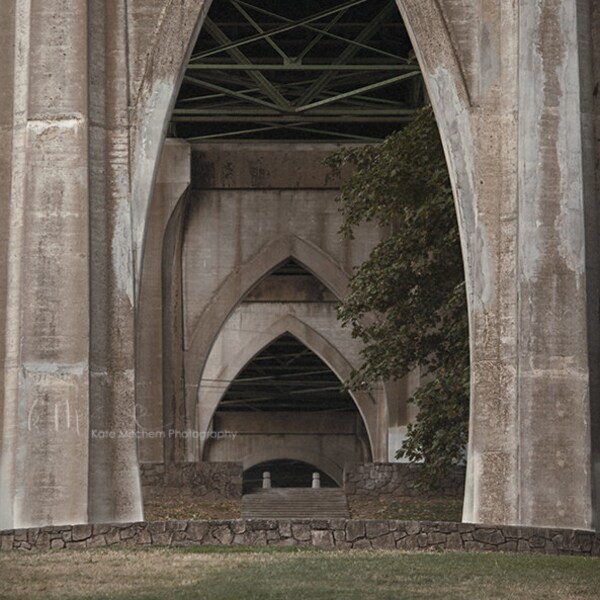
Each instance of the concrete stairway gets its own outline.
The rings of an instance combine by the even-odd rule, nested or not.
[[[318,489],[306,488],[274,488],[260,490],[244,495],[242,500],[241,513],[242,518],[349,518],[349,511],[346,497],[341,489],[335,488],[322,488]]]

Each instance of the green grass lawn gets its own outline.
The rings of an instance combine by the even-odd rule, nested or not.
[[[600,560],[579,557],[478,553],[404,553],[397,551],[323,551],[295,548],[189,547],[185,548],[109,549],[58,551],[39,553],[10,552],[0,553],[0,598],[39,599],[43,598],[190,599],[230,600],[275,599],[395,599],[461,600],[510,599],[600,599]]]

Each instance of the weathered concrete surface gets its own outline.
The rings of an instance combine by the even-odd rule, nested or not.
[[[583,146],[581,135],[581,83],[577,52],[567,52],[567,46],[577,47],[580,34],[576,3],[553,1],[539,6],[521,7],[520,22],[519,89],[530,88],[519,96],[519,233],[518,266],[519,288],[518,318],[519,404],[517,417],[521,424],[519,436],[520,513],[527,523],[556,513],[564,524],[591,525],[590,468],[574,470],[575,465],[590,465],[589,379],[586,335],[574,336],[573,331],[586,332],[586,301],[585,254]],[[562,490],[560,496],[548,495],[548,488]],[[572,520],[576,510],[583,521]],[[533,477],[540,481],[537,485],[530,485]],[[570,417],[579,416],[579,424]]]
[[[583,20],[587,18],[592,35],[587,47],[583,47],[586,56],[591,56],[591,68],[583,68],[582,81],[590,81],[583,99],[587,98],[584,108],[588,117],[582,121],[582,132],[589,145],[584,155],[587,159],[586,165],[589,180],[595,192],[588,195],[586,206],[586,254],[588,258],[587,284],[588,298],[588,343],[590,350],[590,364],[592,435],[594,524],[598,531],[600,520],[600,331],[600,304],[597,300],[600,296],[600,240],[597,232],[600,227],[600,210],[598,206],[600,195],[600,169],[596,169],[600,161],[600,4],[596,2],[589,7],[582,3]]]
[[[3,333],[3,443],[0,467],[1,522],[17,525],[84,522],[95,519],[128,520],[142,516],[135,438],[116,438],[95,443],[88,426],[104,429],[134,431],[133,346],[133,268],[131,238],[128,148],[129,124],[127,93],[122,93],[128,74],[119,67],[126,58],[124,15],[122,0],[106,2],[21,2],[3,24],[14,28],[14,40],[6,54],[14,53],[10,145],[2,147],[2,157],[10,159],[10,203],[5,210],[10,223],[6,307],[2,317],[9,326]]]
[[[2,455],[0,465],[0,527],[27,526],[42,523],[70,523],[87,521],[89,329],[88,199],[89,195],[88,168],[87,41],[87,10],[81,2],[57,2],[20,2],[12,16],[3,9],[3,27],[14,27],[14,46],[5,48],[7,54],[14,52],[12,97],[12,144],[7,145],[12,168],[10,202],[4,205],[9,223],[4,375],[4,406]]]
[[[93,149],[89,161],[90,201],[90,347],[90,454],[88,519],[92,522],[111,520],[128,521],[142,517],[141,497],[135,435],[133,252],[132,248],[128,142],[129,128],[127,73],[121,66],[127,62],[127,37],[125,3],[121,0],[97,0],[89,3],[90,68],[93,76],[89,78],[89,91],[91,122],[89,143]],[[96,431],[117,433],[114,438],[96,437]]]
[[[7,289],[10,207],[12,176],[12,160],[13,92],[14,61],[15,7],[13,3],[4,3],[0,8],[0,50],[4,58],[0,63],[0,137],[4,142],[4,151],[0,152],[0,208],[5,218],[0,219],[0,449],[1,451],[4,411],[4,371],[6,328],[6,311]]]
[[[130,145],[132,172],[132,199],[133,241],[136,279],[140,276],[145,228],[158,165],[170,115],[175,103],[176,97],[187,63],[205,16],[212,0],[152,0],[155,27],[150,35],[150,4],[136,0],[131,5],[129,17],[139,26],[130,27],[130,59],[132,63],[132,91],[131,95],[132,115],[130,134]],[[145,4],[144,24],[140,23],[141,5]]]
[[[472,2],[442,2],[443,17],[432,2],[405,1],[398,3],[412,35],[439,122],[455,192],[464,251],[470,309],[472,369],[472,409],[464,520],[473,521],[592,527],[591,452],[584,210],[590,194],[585,182],[582,100],[586,87],[582,82],[586,58],[579,45],[586,37],[584,8],[590,4],[573,1],[480,3],[474,20]],[[465,50],[468,39],[475,40],[476,52]]]

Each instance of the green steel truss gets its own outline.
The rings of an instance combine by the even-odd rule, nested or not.
[[[246,141],[377,142],[387,134],[410,121],[414,113],[427,99],[417,63],[394,0],[287,0],[214,0],[186,70],[172,118],[170,135],[194,142],[223,141]]]

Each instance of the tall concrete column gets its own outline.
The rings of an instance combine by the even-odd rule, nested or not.
[[[579,2],[546,1],[482,5],[471,64],[465,59],[469,96],[462,110],[469,117],[460,126],[461,142],[470,141],[462,167],[466,172],[456,174],[456,194],[465,251],[471,322],[472,382],[471,420],[464,521],[589,528],[592,524],[589,340],[588,331],[590,256],[586,257],[586,214],[591,199],[585,137],[585,62],[590,60],[580,46],[587,36]],[[451,160],[455,165],[461,150],[450,132]],[[446,134],[453,124],[441,122]]]
[[[90,397],[89,518],[91,522],[142,520],[142,503],[137,454],[135,407],[134,316],[133,261],[130,194],[129,114],[126,1],[122,0],[88,0],[89,7],[90,87],[90,158],[89,169],[90,191]]]
[[[88,176],[87,2],[83,0],[21,0],[2,4],[2,27],[13,31],[14,46],[5,49],[15,54],[3,66],[12,70],[12,99],[3,95],[3,104],[12,103],[12,138],[0,151],[11,162],[9,206],[2,206],[10,227],[7,243],[8,272],[7,276],[4,378],[4,408],[0,478],[0,528],[21,527],[50,523],[87,522],[88,454],[89,299]],[[2,107],[3,120],[11,112]],[[14,14],[7,6],[14,4]]]
[[[139,455],[141,462],[153,462],[185,460],[184,448],[179,455],[175,455],[174,440],[168,433],[170,429],[185,430],[185,423],[176,417],[185,407],[183,391],[181,289],[181,249],[184,217],[187,206],[187,194],[191,180],[191,146],[183,140],[167,139],[164,146],[149,214],[144,243],[143,265],[138,298],[137,313],[136,394],[138,407]],[[153,437],[152,433],[167,431],[167,438]]]
[[[518,333],[519,395],[519,503],[520,521],[543,525],[558,525],[588,528],[592,526],[591,467],[590,374],[588,351],[586,266],[594,257],[585,255],[586,205],[592,201],[586,158],[587,143],[584,112],[588,83],[585,63],[590,63],[581,45],[589,36],[585,14],[579,13],[577,1],[548,0],[538,5],[531,3],[520,8],[519,96],[519,271]]]
[[[488,168],[474,173],[479,185],[477,236],[488,236],[487,252],[474,258],[472,307],[473,341],[473,392],[465,520],[582,528],[592,528],[590,393],[587,326],[588,306],[585,244],[586,204],[591,201],[586,170],[583,105],[585,91],[580,44],[586,34],[577,1],[547,0],[540,2],[521,2],[505,16],[505,24],[514,23],[511,38],[498,31],[495,38],[504,43],[505,63],[512,65],[503,78],[509,89],[515,86],[513,118],[506,109],[512,104],[497,93],[498,107],[504,111],[505,119],[486,118],[495,108],[482,94],[483,112],[475,122],[476,145],[481,167],[492,164],[500,151],[505,169],[498,182],[487,182]],[[497,140],[497,148],[485,147],[486,139]],[[506,168],[511,164],[516,165],[516,179]],[[488,33],[495,27],[489,14]]]
[[[584,18],[588,18],[590,37],[587,46],[587,51],[592,63],[589,71],[583,70],[589,82],[588,101],[584,107],[587,118],[585,122],[589,132],[587,139],[588,146],[584,155],[588,157],[587,166],[591,185],[594,191],[590,196],[586,210],[587,228],[586,250],[588,257],[588,323],[591,373],[592,445],[594,524],[596,530],[600,529],[600,313],[600,250],[600,208],[597,203],[600,198],[600,169],[595,168],[600,160],[600,95],[597,86],[600,81],[600,4],[594,1],[591,7],[584,11]]]
[[[589,352],[595,343],[589,336],[590,286],[594,256],[585,254],[592,247],[585,235],[598,235],[589,210],[591,203],[587,105],[589,62],[589,3],[585,0],[514,0],[500,3],[486,0],[474,5],[416,0],[398,0],[423,69],[444,142],[455,193],[464,254],[470,315],[472,382],[471,415],[464,521],[586,528],[592,527],[590,372]]]
[[[2,448],[2,426],[4,411],[4,370],[6,327],[6,303],[9,231],[9,213],[12,165],[11,166],[12,146],[13,103],[14,49],[15,7],[14,3],[3,3],[0,7],[0,52],[4,59],[0,63],[0,137],[3,141],[4,149],[0,153],[0,209],[5,218],[0,219],[0,453]]]

